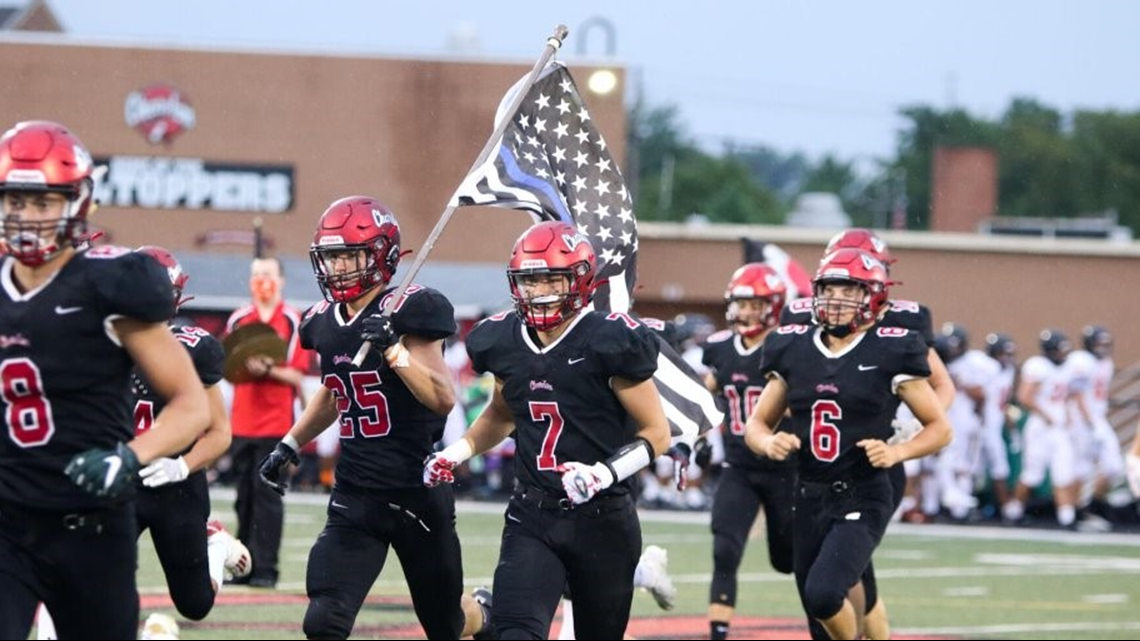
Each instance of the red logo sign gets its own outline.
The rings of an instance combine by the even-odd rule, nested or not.
[[[187,97],[174,86],[158,83],[130,93],[126,98],[124,116],[127,124],[138,131],[153,145],[171,143],[175,137],[195,126],[196,114]]]

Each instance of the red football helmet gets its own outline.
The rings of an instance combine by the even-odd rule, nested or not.
[[[823,259],[813,282],[814,299],[812,309],[813,321],[832,335],[845,336],[865,324],[874,322],[888,303],[890,282],[888,278],[886,266],[869,253],[853,248],[844,248],[830,254]],[[823,297],[824,286],[830,283],[855,283],[864,290],[863,300],[857,301]],[[839,321],[845,312],[854,312],[852,318],[846,322]]]
[[[173,288],[176,310],[194,297],[183,298],[182,296],[185,286],[189,279],[189,275],[185,273],[175,256],[167,249],[159,246],[148,245],[139,247],[135,251],[150,256],[166,269]]]
[[[753,337],[778,324],[786,297],[786,287],[776,271],[765,263],[747,263],[735,271],[729,282],[725,293],[726,309],[726,320],[742,337]],[[766,302],[766,306],[758,318],[748,318],[741,312],[739,300],[760,300]]]
[[[320,217],[310,250],[310,256],[315,275],[324,296],[330,302],[343,302],[355,300],[377,286],[386,286],[396,272],[400,258],[400,230],[394,215],[386,206],[371,198],[360,196],[341,198],[331,204]],[[343,261],[348,261],[351,267],[348,271],[336,269],[339,262],[343,267]]]
[[[8,246],[8,252],[25,265],[38,266],[57,256],[68,245],[77,247],[86,240],[86,218],[91,207],[93,188],[93,160],[83,144],[63,125],[47,121],[28,121],[19,123],[0,138],[0,195],[8,191],[36,191],[58,193],[65,196],[68,202],[60,220],[26,221],[19,212],[4,215],[4,236]],[[44,238],[45,232],[55,231],[51,239]]]
[[[588,239],[570,224],[554,221],[535,224],[520,236],[514,246],[507,273],[510,289],[516,312],[524,323],[540,331],[547,331],[555,328],[578,313],[589,301],[593,292],[596,263],[595,253]],[[565,278],[565,289],[560,293],[533,295],[525,284],[527,277],[546,275]],[[549,307],[557,303],[555,310]]]
[[[897,261],[891,255],[885,242],[871,230],[860,228],[854,228],[836,234],[829,242],[823,255],[828,256],[840,249],[849,248],[862,250],[881,262],[887,267],[889,272],[890,265]]]

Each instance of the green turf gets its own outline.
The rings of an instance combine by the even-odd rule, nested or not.
[[[1140,635],[1140,544],[1125,537],[943,526],[893,526],[876,557],[880,586],[896,632],[974,638],[1130,639]],[[200,626],[183,622],[183,639],[298,638],[304,611],[304,573],[308,549],[323,523],[323,506],[309,502],[288,504],[279,590],[271,591],[226,586],[225,599]],[[653,513],[643,513],[644,541],[668,548],[671,572],[679,591],[676,614],[704,617],[711,561],[707,516],[666,514],[663,521]],[[751,542],[741,569],[737,614],[742,617],[799,617],[801,613],[792,580],[769,570],[763,536]],[[502,506],[480,504],[472,511],[461,507],[459,523],[468,589],[489,581],[497,558]],[[414,624],[399,566],[392,555],[357,622],[358,638],[405,634],[382,626]],[[162,576],[147,537],[140,544],[139,586],[144,595],[164,593]],[[661,612],[650,597],[635,597],[634,616],[659,616]],[[293,603],[232,604],[231,599],[280,596],[295,594]],[[234,522],[231,502],[215,501],[215,513],[231,526]]]

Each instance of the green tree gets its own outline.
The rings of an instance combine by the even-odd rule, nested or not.
[[[901,110],[901,114],[910,120],[910,128],[901,132],[897,158],[892,169],[904,169],[908,178],[907,191],[909,204],[907,208],[908,229],[926,229],[929,225],[929,213],[931,197],[931,172],[935,147],[941,146],[994,146],[997,139],[997,128],[994,124],[971,117],[966,111],[959,109],[941,112],[927,106],[910,106]]]
[[[780,223],[783,219],[783,209],[779,200],[755,180],[746,165],[731,156],[717,158],[701,150],[688,137],[679,121],[679,113],[674,106],[635,110],[631,115],[631,146],[635,145],[640,160],[638,186],[635,204],[638,220],[684,221],[692,214],[703,214],[712,222],[751,223]]]

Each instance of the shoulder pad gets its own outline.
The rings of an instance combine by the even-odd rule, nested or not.
[[[99,246],[82,252],[80,256],[91,284],[101,297],[105,314],[118,315],[150,323],[168,321],[174,314],[173,290],[166,270],[149,256],[116,246]]]
[[[433,340],[439,340],[454,335],[458,329],[455,320],[454,308],[448,299],[441,293],[434,289],[412,284],[407,289],[395,306],[392,319],[396,331],[400,334],[411,334]],[[390,292],[381,298],[380,309],[385,305],[392,295]]]

